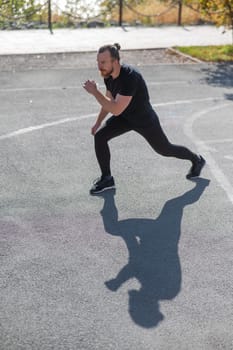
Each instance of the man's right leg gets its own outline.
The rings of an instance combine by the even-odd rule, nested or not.
[[[126,120],[121,117],[112,116],[100,130],[96,133],[94,138],[95,142],[95,150],[97,159],[101,170],[102,176],[107,176],[111,175],[110,164],[110,150],[108,145],[108,141],[115,137],[119,136],[131,130],[132,130],[130,126]]]
[[[115,137],[119,136],[133,129],[126,120],[121,117],[116,116],[112,116],[100,130],[94,136],[96,156],[100,167],[101,173],[101,177],[93,186],[90,192],[93,194],[98,193],[110,188],[114,188],[115,185],[113,177],[111,176],[110,161],[111,156],[110,155],[110,150],[108,145],[108,141]]]

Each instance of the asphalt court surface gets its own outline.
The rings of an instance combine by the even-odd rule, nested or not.
[[[40,70],[1,72],[0,83],[1,204],[0,261],[1,287],[0,310],[0,350],[33,349],[81,349],[143,349],[180,349],[233,349],[232,271],[233,183],[233,123],[232,119],[233,101],[233,65],[209,65],[205,64],[139,66],[147,82],[152,103],[171,142],[185,145],[203,154],[207,162],[200,179],[188,181],[184,178],[191,165],[184,161],[162,157],[156,154],[139,135],[132,132],[111,141],[112,167],[117,189],[97,197],[90,197],[89,189],[94,179],[100,175],[95,158],[90,130],[99,108],[95,100],[82,89],[82,82],[89,78],[95,79],[103,89],[103,84],[95,68]]]

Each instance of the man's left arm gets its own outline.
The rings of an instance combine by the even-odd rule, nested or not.
[[[118,94],[116,95],[115,99],[112,99],[106,96],[100,91],[99,91],[95,82],[93,81],[87,80],[84,84],[83,86],[86,91],[94,96],[99,104],[101,105],[103,109],[116,116],[120,115],[127,107],[131,101],[132,97],[133,96],[125,96]]]

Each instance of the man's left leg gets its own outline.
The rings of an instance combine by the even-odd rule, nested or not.
[[[148,128],[138,128],[134,130],[144,137],[155,151],[160,154],[167,157],[174,157],[180,159],[188,160],[192,162],[192,165],[189,172],[186,177],[189,179],[199,176],[204,165],[205,161],[202,157],[194,153],[186,147],[179,145],[177,145],[170,143],[161,126],[158,117],[153,126]]]

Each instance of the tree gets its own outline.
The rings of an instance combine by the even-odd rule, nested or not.
[[[233,0],[199,0],[201,8],[203,12],[211,17],[217,25],[223,25],[227,27],[232,29],[232,41],[233,39]]]
[[[17,24],[23,22],[27,22],[33,19],[33,17],[37,11],[39,11],[41,6],[38,4],[36,4],[35,0],[0,0],[0,19],[2,18],[4,22],[8,23],[12,26],[17,26]]]

